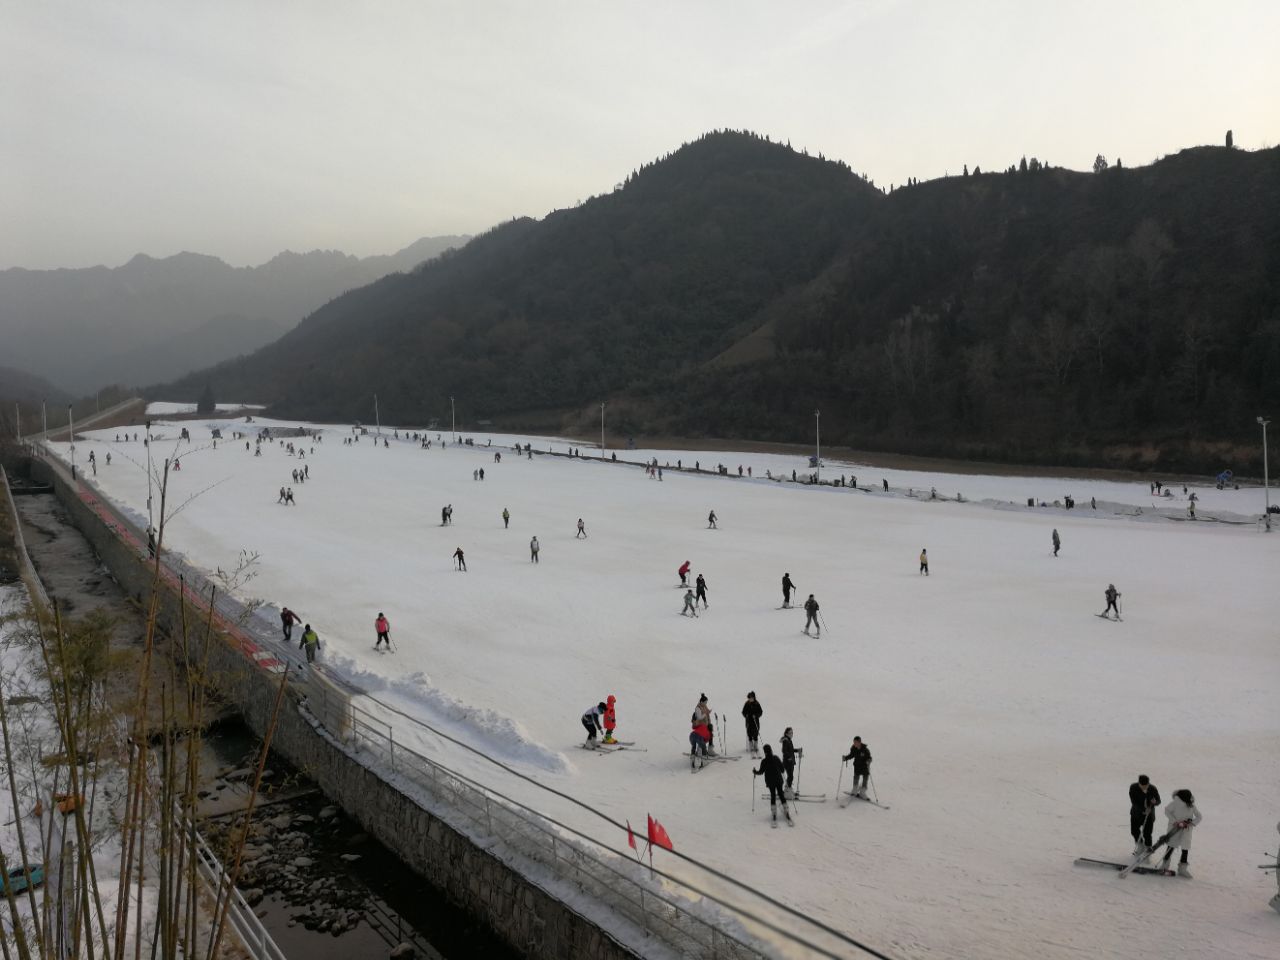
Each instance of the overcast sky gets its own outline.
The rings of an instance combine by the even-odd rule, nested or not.
[[[517,215],[538,216],[608,190],[636,167],[713,128],[745,128],[842,160],[882,185],[958,172],[963,164],[999,169],[1027,154],[1067,167],[1088,168],[1097,152],[1134,166],[1189,145],[1220,142],[1231,127],[1238,147],[1254,148],[1280,142],[1280,0],[980,2],[893,0],[858,2],[510,2],[185,0],[0,0],[0,267],[115,266],[139,251],[160,257],[186,249],[216,255],[236,265],[260,263],[282,249],[335,248],[360,255],[390,252],[421,236],[479,231]]]

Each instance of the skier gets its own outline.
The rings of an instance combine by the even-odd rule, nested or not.
[[[754,754],[759,750],[759,743],[760,720],[763,712],[762,707],[757,699],[754,691],[750,691],[742,709],[742,715],[745,721],[746,734],[750,751]]]
[[[447,507],[441,509],[441,526],[444,526],[448,524],[448,511]]]
[[[283,486],[279,490],[278,503],[285,503],[286,492]]]
[[[509,524],[510,514],[508,509],[504,507],[503,511],[502,516],[504,523],[504,529],[509,528]]]
[[[709,528],[713,529],[717,529],[717,519],[714,510],[709,512],[708,520]]]
[[[809,627],[811,623],[815,628],[820,638],[821,628],[818,622],[818,614],[820,607],[813,594],[810,594],[804,605],[804,609],[807,616],[803,633],[809,636]]]
[[[691,567],[690,561],[686,560],[678,569],[678,573],[681,581],[680,586],[687,586],[687,577]]]
[[[280,616],[282,624],[283,634],[283,640],[287,642],[291,641],[291,635],[293,624],[303,622],[291,609],[286,606],[282,610]]]
[[[1131,835],[1135,843],[1134,856],[1151,851],[1155,809],[1162,803],[1158,789],[1150,781],[1149,777],[1143,773],[1129,788]]]
[[[320,644],[318,636],[312,628],[310,624],[306,624],[300,641],[300,645],[299,649],[305,649],[308,664],[313,663]]]
[[[286,491],[285,501],[286,505],[296,505],[296,502],[294,498],[294,493],[290,486]]]
[[[379,645],[385,641],[390,650],[389,623],[384,614],[380,612],[375,621],[375,629],[377,634],[377,638],[375,642],[375,650],[379,649]]]
[[[699,702],[693,713],[693,723],[706,725],[708,733],[708,745],[707,752],[711,755],[715,756],[714,741],[714,726],[712,720],[712,713],[708,703],[708,698],[705,693],[701,693]]]
[[[711,727],[706,723],[699,723],[695,714],[689,738],[691,749],[691,769],[696,766],[695,761],[700,753],[703,758],[702,762],[705,766],[705,758],[709,755],[711,735]]]
[[[616,697],[611,694],[607,697],[605,713],[603,717],[604,731],[603,743],[609,744],[613,744],[617,742],[613,735],[616,728]]]
[[[585,527],[583,519],[579,518],[577,521],[577,531],[574,539],[581,538],[586,538]]]
[[[927,549],[922,549],[919,559],[920,565],[919,573],[922,575],[929,575],[929,569],[927,553]]]
[[[1107,605],[1103,613],[1099,615],[1106,618],[1112,609],[1116,611],[1116,619],[1120,620],[1120,613],[1118,607],[1118,599],[1121,595],[1116,589],[1114,584],[1110,584],[1104,593]]]
[[[1180,877],[1191,879],[1189,871],[1189,853],[1192,831],[1202,820],[1202,815],[1196,806],[1191,790],[1181,789],[1173,792],[1173,799],[1165,809],[1171,833],[1162,865],[1168,871],[1175,847],[1181,847],[1181,855],[1177,873]]]
[[[460,572],[466,572],[467,568],[466,567],[463,549],[459,546],[453,555],[456,570]]]
[[[764,757],[759,768],[753,771],[754,776],[764,775],[765,779],[765,784],[769,792],[772,820],[776,822],[776,810],[778,799],[782,800],[784,815],[789,822],[791,819],[785,796],[783,782],[783,762],[774,755],[771,745],[764,744]]]
[[[780,741],[782,749],[782,760],[786,776],[786,790],[792,793],[793,785],[793,776],[797,757],[802,757],[804,749],[793,747],[793,728],[787,726]]]
[[[696,599],[701,600],[704,608],[708,607],[706,588],[706,584],[703,574],[698,574],[695,582],[696,590]]]
[[[536,535],[530,540],[531,559],[531,563],[539,563],[539,557],[540,545]]]
[[[853,789],[851,795],[867,800],[866,790],[870,774],[870,766],[872,759],[868,746],[863,743],[860,736],[855,736],[849,753],[841,758],[846,762],[852,759],[854,763]]]
[[[1059,534],[1056,528],[1053,528],[1052,534],[1053,556],[1057,557],[1059,553],[1061,543]]]
[[[690,616],[697,617],[696,600],[692,589],[688,589],[684,597],[684,605],[681,612],[681,616]]]
[[[590,708],[582,714],[581,721],[587,732],[587,740],[585,746],[592,748],[596,748],[596,735],[601,729],[601,718],[607,708],[606,703],[600,702],[595,706]]]
[[[790,608],[790,597],[793,590],[795,590],[795,586],[788,573],[784,573],[782,580],[782,589],[784,597],[783,609]]]
[[[480,468],[478,472],[480,481],[484,481],[485,477],[485,472],[484,468]]]

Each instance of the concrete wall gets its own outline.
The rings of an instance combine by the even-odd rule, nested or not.
[[[271,747],[315,781],[341,808],[457,906],[487,925],[524,957],[571,960],[622,960],[639,956],[594,925],[347,755],[340,746],[317,731],[297,707],[298,693],[289,684]],[[41,461],[32,468],[35,477],[55,484],[57,497],[123,588],[141,602],[149,598],[154,571],[136,545],[133,533],[114,526],[79,495],[60,471]],[[251,728],[261,736],[269,728],[280,676],[264,669],[248,656],[232,630],[216,631],[207,661],[212,684],[224,698],[238,707]],[[158,620],[165,637],[157,639],[157,656],[180,648],[173,642],[181,637],[182,603],[175,585],[162,582]],[[187,631],[193,642],[204,636],[206,611],[187,603]]]

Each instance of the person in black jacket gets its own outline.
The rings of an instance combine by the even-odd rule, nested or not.
[[[795,586],[788,573],[784,573],[782,580],[783,600],[784,598],[783,608],[789,608],[791,605],[791,593],[795,590]]]
[[[1148,775],[1139,775],[1137,782],[1131,784],[1129,788],[1130,810],[1130,825],[1131,835],[1135,843],[1135,855],[1148,851],[1152,848],[1152,841],[1155,812],[1162,802],[1159,792],[1155,785],[1151,784]]]
[[[792,727],[787,727],[780,741],[782,749],[782,760],[786,775],[786,791],[792,791],[794,771],[797,757],[802,757],[803,752],[802,748],[795,748],[792,741],[793,731]]]
[[[781,760],[773,754],[772,747],[768,744],[764,744],[764,757],[759,768],[753,771],[755,776],[764,775],[766,786],[769,792],[772,817],[775,822],[777,801],[781,799],[785,816],[787,820],[791,819],[784,792],[783,783],[783,766]]]
[[[872,759],[868,746],[863,743],[860,736],[855,736],[849,753],[842,758],[846,762],[853,759],[854,765],[853,789],[851,795],[863,799],[867,799],[866,791]]]
[[[746,732],[749,748],[754,754],[759,748],[759,739],[760,719],[763,712],[762,707],[756,698],[755,691],[747,693],[747,698],[742,709],[742,714],[745,720]]]

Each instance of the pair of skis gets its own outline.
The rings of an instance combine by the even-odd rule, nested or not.
[[[1176,872],[1166,867],[1141,866],[1144,862],[1151,858],[1160,848],[1168,845],[1181,831],[1182,827],[1175,827],[1159,838],[1151,848],[1133,856],[1130,862],[1126,864],[1089,858],[1078,858],[1074,864],[1082,866],[1103,866],[1116,869],[1122,879],[1132,873],[1166,876],[1176,876]]]
[[[793,794],[784,798],[789,802],[809,802],[822,803],[826,802],[827,796],[824,792],[823,794]],[[761,795],[761,799],[768,799],[770,795],[766,793]]]
[[[610,743],[588,741],[580,745],[582,749],[599,753],[612,753],[627,750],[642,752],[647,752],[647,748],[637,746],[635,741],[614,741]]]
[[[847,792],[841,795],[845,798],[838,802],[841,809],[849,806],[852,801],[857,800],[865,802],[873,806],[886,810],[891,809],[889,805],[884,804],[872,799],[853,792]]]

